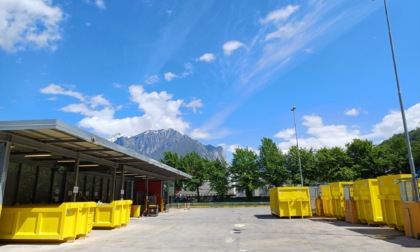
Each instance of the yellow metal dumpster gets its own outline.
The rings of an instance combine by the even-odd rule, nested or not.
[[[93,218],[94,210],[96,206],[96,202],[79,202],[78,213],[77,217],[78,223],[86,223],[86,225],[76,225],[76,236],[77,238],[86,237],[86,235],[92,231],[93,225]]]
[[[132,205],[131,208],[130,216],[133,217],[137,218],[140,217],[141,209],[141,205]]]
[[[322,185],[320,186],[321,190],[321,196],[323,211],[325,216],[330,217],[328,216],[333,216],[332,205],[332,199],[331,194],[330,185]]]
[[[377,179],[365,179],[363,180],[354,181],[353,192],[353,197],[356,202],[357,212],[358,217],[360,222],[369,224],[370,225],[377,225],[384,224],[383,219],[383,215],[382,211],[381,202],[379,198],[379,188]]]
[[[415,202],[415,193],[412,186],[412,178],[400,179],[400,186],[402,199],[402,203],[401,207],[403,216],[404,230],[406,236],[415,238],[420,239],[420,202]],[[420,187],[419,182],[417,182],[417,191]]]
[[[346,185],[351,185],[354,183],[352,182],[335,182],[330,184],[331,195],[332,201],[332,215],[338,219],[339,220],[344,220],[345,218],[345,212],[344,195],[344,191],[343,186]]]
[[[388,226],[399,230],[404,231],[404,224],[402,211],[401,206],[402,201],[400,187],[399,183],[401,178],[409,178],[412,176],[409,174],[400,174],[396,175],[381,176],[377,178],[378,182],[379,190],[379,197],[381,204],[383,215],[383,220]]]
[[[271,188],[269,189],[270,205],[270,209],[272,214],[279,216],[280,212],[279,214],[278,199],[278,193],[277,188]]]
[[[87,203],[74,202],[70,203],[63,203],[59,205],[24,205],[8,207],[3,207],[0,219],[0,240],[31,240],[60,241],[71,241],[79,237],[86,236],[88,222],[88,218],[84,217],[87,207]]]
[[[118,201],[112,201],[111,203],[107,204],[99,204],[95,207],[93,223],[93,228],[116,228],[121,227],[121,223],[122,219],[121,217],[123,209],[123,204],[125,204],[125,202],[121,200],[116,200]]]
[[[130,219],[130,214],[132,202],[132,200],[121,200],[123,201],[121,213],[121,226],[125,226],[129,223]]]
[[[310,198],[309,187],[279,187],[270,189],[270,205],[271,205],[273,200],[273,207],[277,207],[277,209],[273,209],[272,213],[281,217],[305,217],[312,216],[312,211]],[[274,203],[275,200],[278,203]]]
[[[343,188],[344,192],[345,212],[345,221],[349,223],[360,223],[360,221],[358,217],[357,212],[356,202],[353,197],[353,185],[344,185]]]

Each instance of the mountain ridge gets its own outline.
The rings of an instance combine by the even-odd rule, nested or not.
[[[194,152],[205,158],[212,160],[220,159],[227,160],[222,146],[216,147],[212,145],[205,145],[198,141],[173,129],[169,128],[170,129],[150,130],[146,131],[134,136],[125,136],[119,133],[116,134],[109,139],[110,141],[122,146],[133,150],[148,157],[158,160],[163,159],[165,152],[169,151],[177,154],[183,156],[189,153]]]

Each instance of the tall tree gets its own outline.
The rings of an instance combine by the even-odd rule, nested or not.
[[[229,190],[229,173],[228,171],[226,162],[223,160],[216,159],[218,160],[213,161],[209,161],[209,179],[211,190],[215,191],[217,194],[219,199],[222,200]]]
[[[346,152],[349,159],[350,167],[356,174],[356,179],[375,178],[375,174],[377,174],[375,163],[373,157],[373,145],[372,141],[359,139],[355,139],[350,143],[346,144],[347,149]]]
[[[281,186],[287,181],[289,173],[285,167],[285,156],[281,153],[272,139],[266,138],[261,138],[261,145],[259,148],[260,153],[259,156],[259,164],[262,174],[263,178],[269,186],[273,186],[276,187]]]
[[[184,171],[192,176],[191,180],[186,181],[185,185],[187,190],[193,191],[195,190],[197,194],[197,201],[200,202],[200,194],[199,189],[208,178],[208,170],[205,164],[209,161],[203,158],[194,152],[195,153],[189,153],[185,155],[182,159],[182,167],[186,170]]]
[[[245,191],[247,200],[251,200],[253,190],[257,189],[264,184],[260,181],[261,173],[259,169],[258,160],[258,156],[252,150],[242,149],[238,148],[233,155],[230,171],[235,186],[238,190]]]
[[[339,181],[352,181],[357,174],[348,166],[349,161],[346,153],[343,149],[338,147],[328,148],[325,147],[318,150],[315,154],[316,165],[316,169],[315,174],[316,174],[318,183],[320,184]]]
[[[164,158],[160,160],[163,163],[179,170],[185,172],[185,170],[183,166],[182,165],[182,157],[181,157],[176,153],[168,152],[164,152]],[[181,190],[184,186],[184,181],[180,180],[176,180],[175,185],[175,190]]]

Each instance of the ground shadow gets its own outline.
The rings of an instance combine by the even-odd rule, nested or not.
[[[342,227],[350,231],[358,233],[373,239],[383,240],[384,241],[400,245],[400,246],[410,248],[420,248],[420,240],[414,239],[415,238],[406,237],[403,231],[396,230],[385,225],[376,225],[358,224],[350,223],[332,218],[324,217],[318,217],[316,218],[311,218],[310,221],[322,222],[337,226]]]
[[[253,215],[258,219],[279,219],[279,217],[271,214],[263,214],[259,215]]]

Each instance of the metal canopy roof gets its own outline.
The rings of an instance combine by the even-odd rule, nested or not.
[[[124,172],[124,177],[140,178],[144,176],[148,176],[152,179],[168,180],[179,179],[190,179],[191,175],[187,174],[167,165],[109,141],[105,139],[58,120],[28,120],[24,121],[0,121],[0,141],[4,141],[11,142],[11,148],[10,161],[24,160],[30,162],[37,162],[47,164],[70,164],[78,158],[80,162],[80,172],[108,173],[116,168],[117,173]]]

